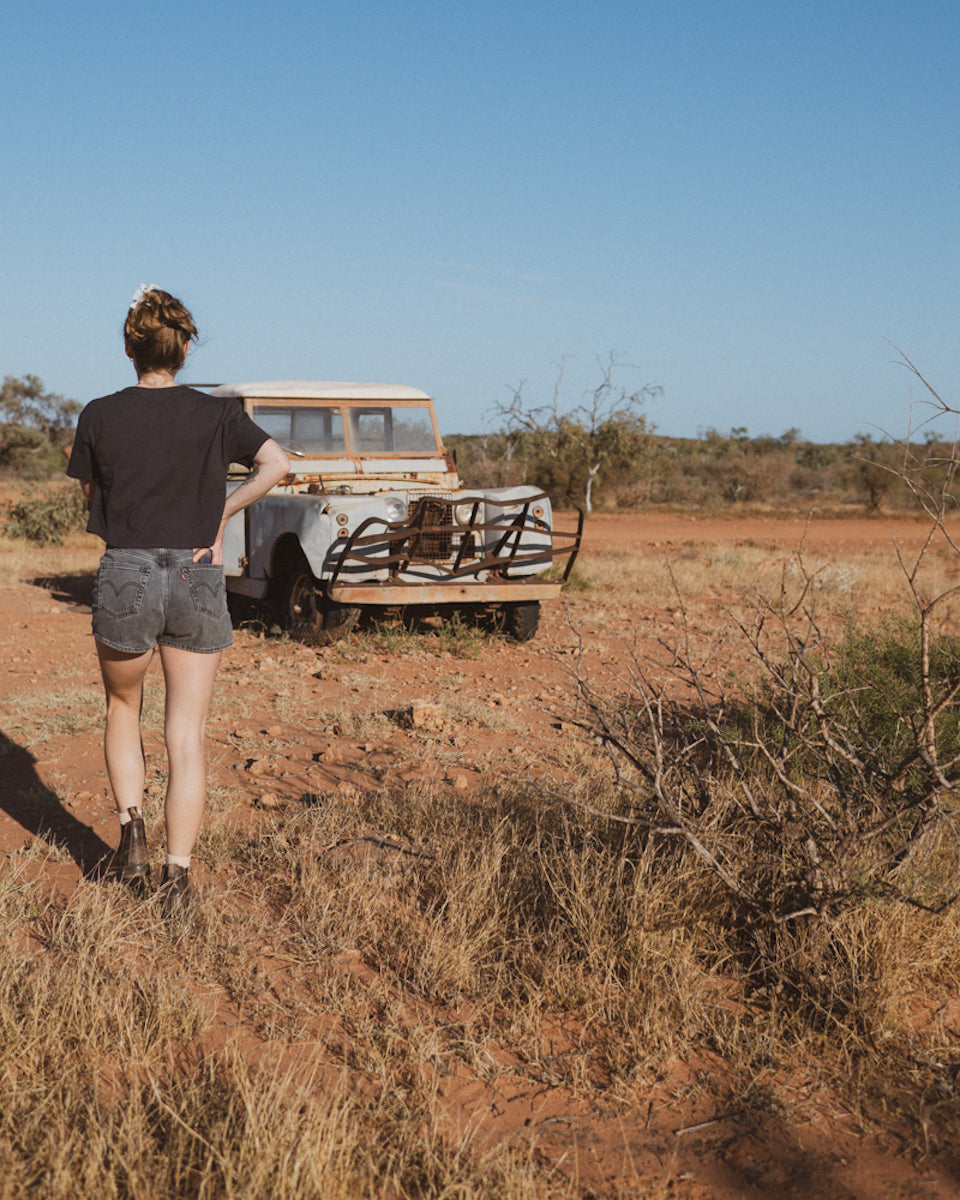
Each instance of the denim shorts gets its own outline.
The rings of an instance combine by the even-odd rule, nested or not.
[[[123,653],[140,654],[152,650],[157,643],[196,652],[214,653],[232,645],[232,626],[227,607],[223,567],[193,563],[190,549],[134,549],[106,547],[95,581],[93,600],[93,634],[97,640]]]

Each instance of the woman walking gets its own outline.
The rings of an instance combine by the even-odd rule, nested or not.
[[[138,290],[124,324],[125,349],[136,370],[138,384],[91,401],[81,413],[67,474],[79,480],[91,510],[87,528],[106,542],[94,589],[93,630],[106,696],[105,761],[121,824],[120,847],[113,861],[113,872],[142,892],[150,880],[142,811],[146,769],[139,726],[144,676],[158,647],[165,684],[164,737],[169,767],[165,808],[167,854],[159,888],[164,916],[178,915],[187,901],[191,857],[205,805],[205,727],[221,652],[233,643],[222,566],[222,539],[228,519],[271,489],[290,469],[285,451],[249,419],[236,399],[217,399],[175,382],[197,330],[189,311],[171,294],[152,286]],[[253,467],[251,474],[225,499],[227,469],[232,461]]]

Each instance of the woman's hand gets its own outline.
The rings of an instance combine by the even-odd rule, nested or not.
[[[211,565],[223,565],[223,556],[222,529],[216,540],[211,546],[205,547],[195,548],[193,552],[193,562]]]

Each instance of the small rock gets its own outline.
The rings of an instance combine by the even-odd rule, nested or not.
[[[255,777],[277,777],[282,774],[282,766],[275,761],[268,759],[254,759],[249,762],[246,768],[247,772]]]
[[[423,700],[414,700],[409,707],[401,712],[402,723],[410,728],[436,731],[444,728],[444,723],[441,713],[440,705],[434,702]]]
[[[280,797],[275,792],[263,792],[255,801],[255,805],[262,809],[275,809],[281,805]]]

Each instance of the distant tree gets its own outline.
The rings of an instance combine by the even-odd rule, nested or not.
[[[897,482],[901,472],[902,451],[892,442],[876,442],[870,434],[859,433],[854,436],[855,452],[853,456],[854,477],[865,491],[868,512],[879,512],[886,498]]]
[[[526,464],[517,458],[518,442],[502,430],[490,433],[466,435],[445,435],[444,445],[455,454],[458,473],[466,488],[498,487],[511,486],[526,482],[525,471]]]
[[[32,374],[20,378],[6,376],[0,389],[0,468],[33,477],[42,477],[53,473],[62,462],[61,449],[69,443],[76,416],[82,406],[76,401],[45,390],[40,379]]]
[[[602,473],[611,476],[635,467],[638,459],[652,441],[653,427],[648,425],[642,410],[647,400],[661,393],[661,387],[647,384],[631,393],[615,383],[614,376],[619,363],[617,356],[610,353],[606,362],[600,362],[600,381],[583,403],[565,411],[560,403],[565,363],[561,360],[551,400],[544,405],[530,405],[523,395],[523,384],[514,389],[510,400],[496,405],[495,412],[505,423],[507,435],[515,442],[518,457],[526,460],[542,487],[562,490],[576,498],[582,497],[587,514],[592,512],[594,484]]]

